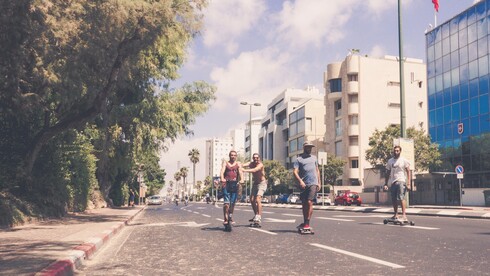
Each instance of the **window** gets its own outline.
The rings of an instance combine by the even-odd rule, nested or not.
[[[289,115],[289,136],[291,137],[299,133],[301,133],[305,131],[305,109],[306,108],[302,107],[301,108],[293,112]]]
[[[335,101],[334,103],[335,117],[337,117],[341,116],[342,107],[341,100],[337,100],[339,101]]]
[[[352,115],[350,116],[349,117],[349,125],[358,125],[358,115]]]
[[[349,103],[358,103],[358,95],[349,95],[348,97]]]
[[[349,145],[354,146],[358,146],[358,136],[350,136],[349,139]]]
[[[313,130],[312,123],[312,118],[306,118],[306,122],[305,129],[307,131],[311,131]]]
[[[351,81],[358,81],[358,75],[356,74],[351,74],[353,75],[348,75],[348,79],[349,83]]]
[[[359,168],[359,166],[358,159],[352,159],[350,163],[352,169],[353,168]]]
[[[342,156],[343,154],[342,145],[342,141],[339,141],[335,142],[335,155],[338,156]]]
[[[342,121],[339,119],[338,118],[335,122],[335,130],[336,136],[341,136],[342,134]]]
[[[342,81],[339,77],[338,79],[333,79],[329,80],[330,92],[341,92],[342,90]]]

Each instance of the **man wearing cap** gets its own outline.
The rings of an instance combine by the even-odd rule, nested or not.
[[[298,226],[299,229],[310,230],[310,221],[313,211],[313,201],[321,186],[320,181],[320,173],[319,173],[317,157],[311,154],[314,145],[310,142],[304,142],[303,147],[303,153],[298,156],[294,162],[293,169],[294,167],[293,173],[297,180],[302,191],[299,198],[302,200],[302,206],[304,222]]]

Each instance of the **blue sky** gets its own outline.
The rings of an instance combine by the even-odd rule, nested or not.
[[[200,149],[201,160],[196,169],[196,180],[204,180],[205,140],[214,137],[223,137],[232,129],[242,127],[249,121],[249,107],[240,105],[241,101],[262,103],[262,107],[253,109],[253,116],[259,116],[266,113],[266,105],[285,88],[302,88],[314,86],[323,91],[322,83],[327,64],[343,60],[350,49],[360,49],[360,54],[376,57],[387,55],[398,56],[398,29],[397,0],[210,0],[210,4],[204,12],[204,30],[192,43],[188,51],[188,59],[180,71],[181,79],[175,83],[176,88],[183,83],[203,80],[217,87],[217,99],[205,116],[200,117],[192,128],[195,136],[182,138],[174,144],[168,144],[169,151],[163,154],[160,164],[167,172],[167,181],[172,180],[178,164],[189,167],[192,175],[192,166],[187,155],[192,148]],[[432,0],[402,0],[403,55],[407,57],[425,60],[425,30],[435,22]],[[439,0],[438,25],[471,6],[476,0]],[[187,182],[192,183],[191,176]]]

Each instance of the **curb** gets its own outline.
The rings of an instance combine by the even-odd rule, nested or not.
[[[103,231],[100,235],[91,238],[84,243],[76,246],[71,250],[69,252],[66,258],[60,259],[55,261],[39,272],[33,275],[40,276],[58,276],[73,275],[76,268],[81,266],[84,260],[89,258],[115,235],[122,230],[122,228],[129,224],[130,221],[146,208],[146,205],[144,207],[124,221],[114,224],[110,230]]]

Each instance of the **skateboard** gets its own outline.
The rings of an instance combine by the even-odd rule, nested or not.
[[[391,218],[386,218],[388,219],[384,219],[383,222],[385,224],[391,223],[395,225],[398,225],[403,226],[409,224],[412,226],[416,225],[415,224],[413,221],[407,220],[403,220]]]
[[[310,229],[298,228],[298,233],[303,234],[301,235],[305,235],[312,234],[313,236],[314,232],[312,228],[310,228]]]
[[[252,222],[251,224],[250,222],[250,227],[257,228],[261,228],[262,227],[260,223],[261,222]]]

